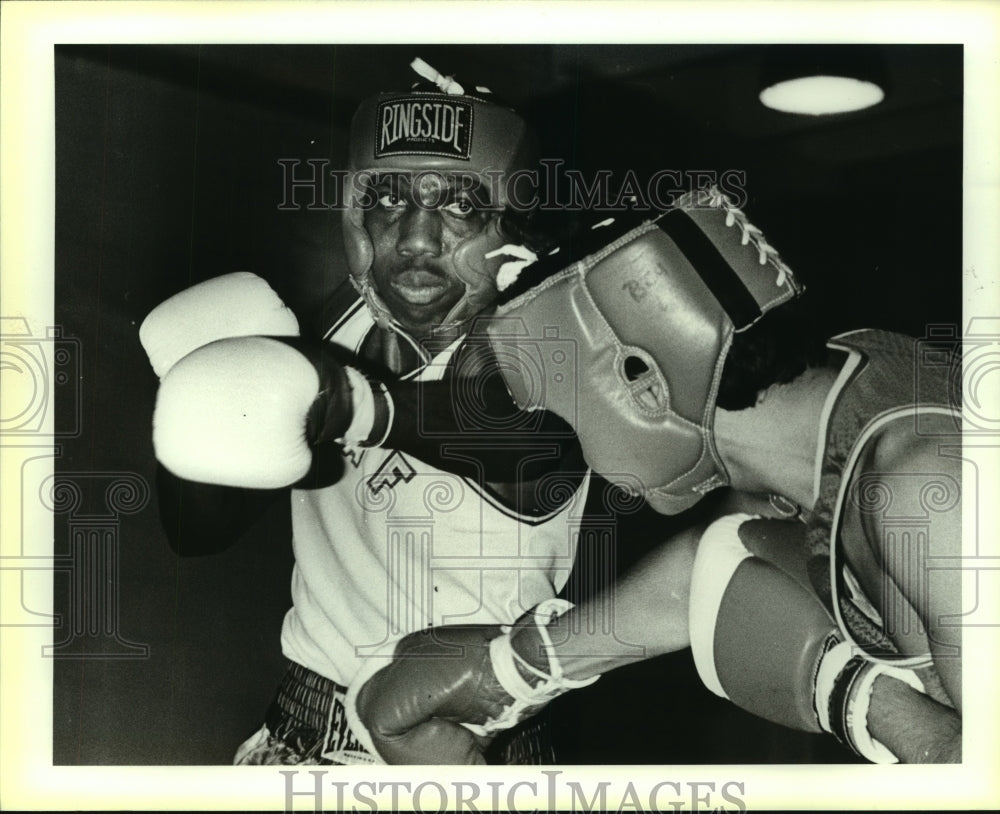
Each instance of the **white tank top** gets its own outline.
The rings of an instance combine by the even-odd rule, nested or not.
[[[413,631],[442,624],[509,623],[563,587],[573,564],[587,491],[587,477],[566,504],[546,517],[521,516],[494,499],[473,480],[437,469],[395,449],[345,450],[345,473],[337,483],[319,490],[292,490],[292,519],[295,562],[292,579],[292,606],[283,623],[282,646],[286,657],[341,684],[349,686],[365,655],[374,653],[381,644]],[[374,324],[361,301],[328,333],[329,340],[356,354]],[[440,379],[460,339],[412,377],[418,379]]]

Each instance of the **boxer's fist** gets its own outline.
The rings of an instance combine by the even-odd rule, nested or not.
[[[205,281],[182,291],[166,300],[150,312],[140,327],[139,336],[155,373],[162,379],[175,363],[192,351],[218,339],[250,335],[297,336],[300,331],[295,316],[263,279],[249,272],[236,272]]]
[[[692,573],[689,620],[692,652],[698,673],[707,688],[745,710],[776,723],[805,731],[833,733],[846,747],[873,762],[896,762],[895,756],[870,736],[867,727],[868,699],[877,676],[893,676],[922,693],[923,685],[913,672],[869,660],[856,645],[844,640],[838,625],[811,587],[806,565],[805,525],[795,521],[759,519],[748,515],[731,515],[714,522],[702,536]]]
[[[544,601],[510,627],[491,625],[445,626],[409,634],[394,644],[388,657],[370,658],[351,684],[346,701],[348,721],[367,749],[389,763],[483,764],[482,752],[496,733],[509,728],[534,715],[551,700],[569,690],[592,684],[599,676],[577,681],[565,677],[544,628],[557,616],[572,607],[567,601],[556,598]],[[514,647],[512,634],[518,637],[519,650]]]
[[[480,724],[499,716],[512,699],[499,684],[491,665],[489,641],[502,633],[498,625],[442,626],[410,634],[396,644],[392,662],[362,683],[351,706],[370,741],[367,746],[388,763],[459,764],[485,764],[482,752],[489,740],[460,725],[464,722]]]
[[[342,437],[349,428],[353,414],[351,381],[366,385],[359,373],[349,380],[347,369],[337,363],[326,347],[294,339],[253,336],[219,340],[194,350],[172,365],[160,384],[154,415],[153,441],[157,459],[172,473],[187,480],[230,486],[254,488],[278,488],[296,483],[311,470],[313,446]]]

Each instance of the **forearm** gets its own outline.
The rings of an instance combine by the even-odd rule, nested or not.
[[[667,539],[620,578],[552,623],[548,629],[556,655],[571,679],[583,679],[623,666],[690,647],[689,604],[692,569],[701,537],[714,519],[734,513],[747,513],[766,517],[778,514],[766,497],[730,490],[720,490],[705,500],[702,509],[691,516],[690,526]],[[525,624],[514,633],[514,650],[541,669],[546,667],[544,648],[534,624]]]
[[[956,711],[915,690],[903,682],[889,676],[881,676],[874,681],[867,717],[867,725],[872,737],[884,744],[902,763],[955,763],[961,761],[961,719]]]
[[[490,483],[525,483],[566,468],[568,463],[577,464],[579,445],[572,428],[556,415],[546,412],[522,412],[514,403],[497,373],[474,381],[452,378],[439,381],[398,381],[385,384],[392,403],[392,420],[381,446],[399,449],[439,468]]]
[[[702,529],[698,527],[676,535],[654,551],[621,579],[552,622],[547,630],[552,642],[552,651],[569,678],[581,680],[624,666],[688,647],[690,642],[688,628],[688,604],[691,569]],[[548,663],[540,633],[534,624],[523,624],[513,633],[512,646],[516,652],[537,668],[546,670]]]

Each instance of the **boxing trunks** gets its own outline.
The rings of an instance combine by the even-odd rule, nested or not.
[[[377,762],[360,743],[348,725],[344,704],[346,688],[295,663],[290,664],[266,715],[264,725],[240,746],[234,758],[234,765],[369,765]],[[555,761],[549,734],[547,712],[543,712],[509,731],[499,734],[485,754],[488,763],[519,765],[549,765]]]

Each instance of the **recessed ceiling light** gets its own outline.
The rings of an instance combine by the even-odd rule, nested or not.
[[[860,110],[879,104],[886,97],[883,89],[873,82],[842,76],[815,75],[781,81],[761,91],[759,98],[765,106],[778,111],[808,115],[826,115]]]

